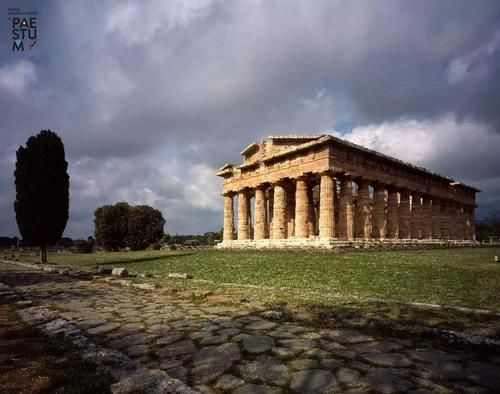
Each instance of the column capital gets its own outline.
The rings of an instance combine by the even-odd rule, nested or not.
[[[234,197],[234,195],[238,194],[235,191],[227,191],[220,193],[221,196],[226,197]]]
[[[318,175],[323,176],[329,176],[333,178],[334,174],[334,171],[330,169],[326,169],[328,170],[325,170],[318,172]]]

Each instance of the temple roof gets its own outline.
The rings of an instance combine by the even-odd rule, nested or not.
[[[245,162],[237,166],[226,164],[217,171],[217,176],[222,176],[231,172],[236,168],[239,169],[255,165],[260,161],[267,162],[287,155],[319,145],[331,143],[340,145],[352,148],[400,165],[411,168],[424,173],[447,180],[452,185],[458,185],[479,192],[477,188],[458,182],[452,178],[440,174],[427,169],[401,160],[367,148],[337,137],[325,133],[316,135],[272,135],[268,137],[272,144],[275,140],[280,143],[281,149],[267,152],[260,152],[260,156],[257,161]],[[260,145],[256,143],[251,143],[240,153],[246,156],[255,149],[260,149]],[[290,140],[290,147],[282,143]]]

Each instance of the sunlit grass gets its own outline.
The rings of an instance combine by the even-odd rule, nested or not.
[[[96,267],[100,265],[123,266],[132,272],[156,274],[165,277],[171,272],[188,272],[196,279],[209,280],[221,285],[226,283],[272,287],[284,291],[303,293],[308,299],[322,300],[322,296],[338,295],[347,297],[376,298],[441,304],[500,310],[500,264],[494,262],[494,255],[500,255],[500,248],[472,248],[462,249],[340,253],[328,253],[316,251],[222,251],[216,250],[184,251],[155,251],[76,254],[49,254],[49,261],[60,264],[84,267]],[[37,260],[37,256],[23,256],[23,259]]]

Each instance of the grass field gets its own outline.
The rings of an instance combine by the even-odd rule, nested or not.
[[[249,296],[280,302],[293,300],[301,302],[326,303],[334,299],[355,299],[377,298],[404,301],[430,303],[488,309],[500,311],[500,264],[494,262],[494,255],[500,255],[500,248],[471,248],[463,249],[338,253],[329,253],[314,251],[224,251],[214,250],[165,252],[161,251],[127,252],[80,254],[49,254],[49,261],[68,266],[95,267],[99,265],[122,266],[135,273],[150,273],[162,276],[156,280],[167,286],[202,287],[217,291],[230,289],[235,294],[249,291]],[[194,281],[178,281],[166,278],[169,272],[185,272],[194,275]],[[37,260],[38,256],[25,255],[22,260]]]

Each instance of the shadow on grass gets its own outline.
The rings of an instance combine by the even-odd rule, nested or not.
[[[185,257],[197,254],[191,251],[190,253],[177,254],[173,255],[166,255],[146,257],[127,260],[120,260],[120,259],[109,261],[101,262],[97,264],[101,266],[108,265],[117,265],[115,264],[124,265],[145,262],[150,262],[160,260],[164,260],[168,259]]]

